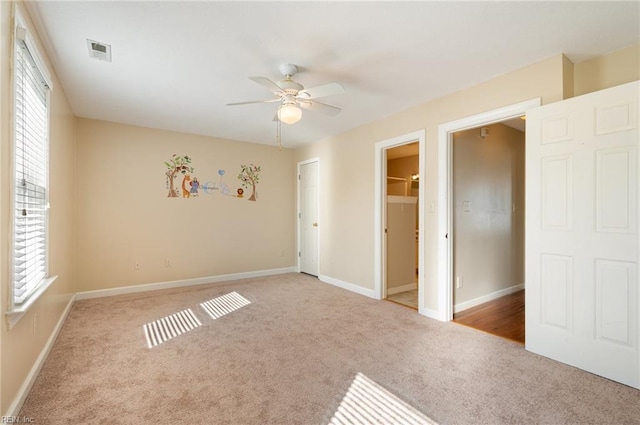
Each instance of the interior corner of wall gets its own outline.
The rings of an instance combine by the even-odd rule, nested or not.
[[[567,99],[574,96],[574,89],[575,85],[574,78],[574,63],[564,54],[562,54],[562,81],[563,85],[562,89],[563,99]]]

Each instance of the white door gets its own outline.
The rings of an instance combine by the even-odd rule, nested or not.
[[[635,82],[533,109],[527,113],[526,144],[526,349],[636,388],[640,388],[639,316],[638,265],[640,260],[638,159],[638,99],[640,83]]]
[[[300,207],[299,214],[299,259],[300,271],[311,275],[318,276],[318,259],[319,255],[318,248],[318,207],[319,193],[318,182],[319,178],[318,173],[319,169],[317,160],[312,162],[304,163],[299,166],[299,203]]]

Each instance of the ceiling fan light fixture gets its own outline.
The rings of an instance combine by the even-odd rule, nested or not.
[[[295,106],[295,104],[283,104],[278,110],[277,115],[279,120],[287,124],[293,124],[297,122],[301,119],[302,113],[301,109]]]

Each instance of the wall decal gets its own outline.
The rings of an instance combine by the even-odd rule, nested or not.
[[[256,201],[258,197],[256,188],[259,182],[259,174],[262,168],[253,164],[239,166],[241,169],[237,177],[240,181],[242,187],[233,192],[229,185],[225,181],[224,177],[226,173],[224,169],[217,169],[218,178],[218,182],[213,181],[215,178],[208,180],[201,184],[197,177],[193,176],[194,168],[191,164],[192,158],[186,155],[180,156],[174,153],[169,161],[164,162],[166,169],[165,175],[166,179],[166,187],[169,191],[167,197],[174,198],[187,198],[198,197],[201,189],[205,195],[219,194],[239,199],[246,199],[245,194],[245,190],[251,189],[251,195],[248,199],[250,201]],[[180,188],[176,188],[177,183],[176,178],[182,173],[182,179],[180,183]]]
[[[224,173],[225,175],[225,171],[224,169],[220,169],[219,168],[218,173],[220,177],[219,184],[219,189],[221,194],[225,196],[232,196],[229,187],[223,179]]]
[[[223,177],[225,173],[225,169],[218,169],[217,172],[219,176],[219,180],[217,183],[213,181],[207,181],[201,185],[202,189],[205,194],[212,194],[216,192],[226,196],[232,196],[230,190],[228,186],[224,181]]]
[[[191,176],[189,174],[185,174],[182,181],[182,187],[181,185],[182,191],[182,197],[187,198],[191,197],[190,196],[190,189],[186,187],[188,182],[190,185],[191,180]]]
[[[257,199],[256,186],[259,181],[259,174],[258,174],[261,170],[260,166],[256,166],[250,163],[249,166],[241,165],[241,172],[239,173],[237,178],[242,182],[242,186],[247,189],[252,188],[252,194],[248,201],[256,201]]]
[[[179,197],[174,185],[174,180],[178,173],[184,174],[186,178],[187,173],[192,173],[195,169],[190,165],[191,159],[187,155],[181,156],[173,154],[170,160],[164,163],[167,168],[166,175],[167,190],[169,188],[168,197]],[[183,180],[183,197],[189,197],[184,195],[184,178]]]
[[[200,184],[198,180],[197,177],[193,177],[192,181],[190,183],[191,188],[190,189],[190,196],[195,197],[199,196],[198,195],[198,191],[200,186]]]

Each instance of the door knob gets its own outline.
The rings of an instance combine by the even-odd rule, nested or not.
[[[312,225],[314,226],[312,227],[318,227],[318,223],[316,222],[315,221]]]

